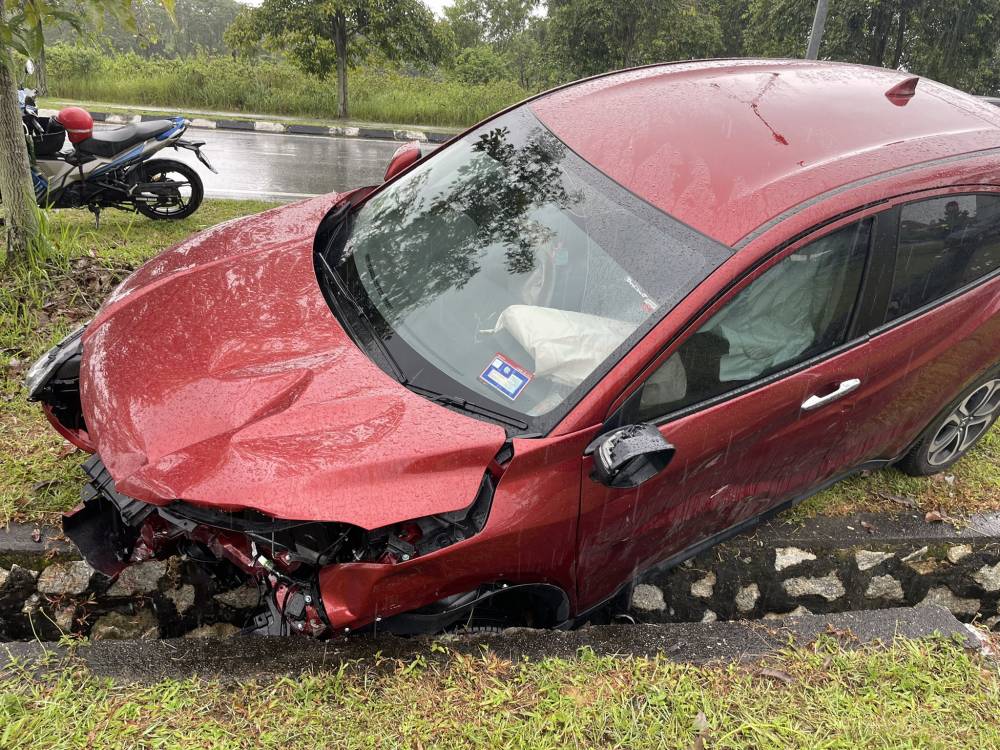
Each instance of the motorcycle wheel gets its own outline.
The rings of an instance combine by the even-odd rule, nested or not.
[[[188,217],[198,209],[204,197],[204,188],[201,178],[192,167],[180,161],[165,159],[153,159],[139,165],[134,172],[137,183],[151,183],[171,181],[177,183],[168,191],[169,195],[155,203],[136,201],[135,205],[138,212],[151,219],[164,220],[178,220]]]

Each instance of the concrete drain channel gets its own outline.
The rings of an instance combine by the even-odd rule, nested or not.
[[[898,632],[920,631],[914,622],[924,621],[923,630],[964,630],[957,621],[1000,629],[1000,514],[971,516],[959,524],[926,523],[922,514],[819,517],[798,524],[780,519],[711,549],[673,569],[646,575],[634,589],[630,614],[640,627],[620,625],[589,629],[590,634],[542,633],[533,640],[522,634],[511,643],[534,643],[539,650],[597,644],[643,652],[658,642],[655,629],[684,634],[684,643],[741,641],[733,627],[780,628],[798,620],[807,633],[823,624],[844,620],[865,631],[859,618],[870,612],[872,633],[886,631],[886,618],[892,619]],[[222,590],[196,566],[177,559],[150,561],[127,569],[114,583],[92,570],[54,530],[14,525],[0,531],[0,642],[53,642],[68,634],[88,636],[94,644],[122,639],[131,642],[178,638],[224,638],[237,634],[258,606],[257,589],[242,585]],[[314,655],[306,638],[292,638],[295,648],[282,647],[283,659]],[[145,645],[147,658],[154,658],[156,646]],[[404,649],[419,649],[419,640],[412,640]],[[502,635],[492,646],[503,652]]]

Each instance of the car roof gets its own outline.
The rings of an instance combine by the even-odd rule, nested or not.
[[[717,60],[649,66],[592,78],[550,92],[528,103],[534,113],[568,147],[630,191],[702,233],[731,246],[768,221],[825,192],[879,175],[962,154],[1000,147],[1000,109],[962,92],[920,77],[912,96],[889,97],[890,89],[914,77],[903,72],[850,64],[794,60]]]

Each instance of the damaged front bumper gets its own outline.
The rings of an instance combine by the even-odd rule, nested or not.
[[[253,511],[226,512],[177,500],[161,507],[119,494],[101,458],[95,454],[82,465],[89,478],[81,505],[63,517],[63,528],[93,568],[113,577],[132,564],[178,554],[217,570],[222,563],[227,575],[235,572],[257,583],[265,608],[247,628],[265,635],[301,633],[320,638],[383,620],[378,611],[368,611],[370,594],[343,583],[345,572],[353,582],[368,581],[372,586],[392,568],[399,567],[477,534],[485,524],[493,497],[494,478],[486,471],[479,493],[468,508],[371,531],[347,524],[275,519]],[[390,619],[382,627],[397,632],[427,632],[441,629],[507,586],[499,584],[447,596],[426,607]]]

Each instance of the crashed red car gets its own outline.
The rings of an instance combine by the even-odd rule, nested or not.
[[[231,567],[260,584],[267,607],[255,623],[262,632],[330,633],[372,628],[418,633],[471,623],[567,626],[626,596],[637,575],[678,562],[853,472],[895,464],[913,474],[946,469],[988,431],[1000,408],[1000,110],[947,87],[893,71],[827,63],[747,60],[662,65],[605,75],[548,92],[491,118],[424,158],[415,145],[396,153],[384,184],[279,208],[207,230],[148,262],[117,288],[91,323],[41,359],[29,375],[29,389],[61,434],[91,453],[83,505],[65,518],[65,530],[95,567],[112,575],[138,561],[177,553]]]

